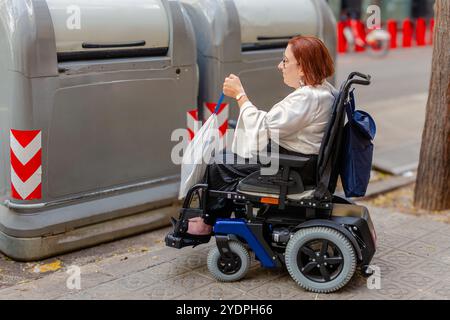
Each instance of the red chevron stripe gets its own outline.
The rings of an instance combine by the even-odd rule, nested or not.
[[[27,164],[23,165],[17,158],[11,148],[10,152],[11,156],[11,164],[18,177],[24,182],[25,182],[34,174],[41,164],[42,163],[41,158],[42,153],[40,149],[36,154]]]
[[[12,196],[14,199],[23,200],[31,200],[40,199],[42,196],[42,189],[41,185],[43,184],[39,184],[33,192],[25,199],[22,198],[16,190],[13,185],[12,183],[11,185],[12,192]]]
[[[208,108],[211,113],[213,113],[217,105],[217,103],[205,103],[207,108]],[[219,109],[218,114],[222,112],[223,110],[227,105],[227,103],[222,103]]]
[[[189,127],[187,130],[189,134],[189,140],[192,140],[193,139],[195,134],[194,133]]]
[[[224,120],[226,121],[219,127],[220,135],[223,136],[225,134],[228,127],[228,120]]]
[[[193,119],[198,120],[198,116],[197,112],[199,112],[195,109],[188,111],[188,113]]]
[[[39,134],[40,130],[25,130],[27,131],[21,130],[17,130],[11,129],[11,132],[19,143],[25,148],[35,137]]]
[[[30,200],[41,199],[42,195],[41,184],[42,186],[41,182],[36,188],[25,200]]]
[[[14,186],[11,182],[12,197],[15,199],[23,200],[21,196],[19,194],[14,187]]]

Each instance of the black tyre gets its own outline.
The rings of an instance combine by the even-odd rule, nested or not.
[[[225,282],[231,282],[239,280],[245,276],[250,268],[251,262],[250,256],[248,250],[240,243],[236,241],[230,241],[229,246],[233,257],[233,261],[231,262],[224,260],[221,256],[218,248],[216,247],[212,248],[208,254],[207,263],[208,269],[215,278],[220,281]]]
[[[289,240],[285,254],[286,267],[292,278],[303,288],[309,291],[319,293],[330,293],[338,290],[346,285],[352,277],[356,268],[356,258],[353,246],[347,238],[341,233],[333,229],[324,227],[313,227],[300,230]]]

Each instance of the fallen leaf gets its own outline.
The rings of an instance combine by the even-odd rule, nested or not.
[[[37,273],[43,273],[52,271],[56,271],[62,268],[60,260],[57,260],[51,263],[40,265],[35,266],[34,268],[34,272]]]

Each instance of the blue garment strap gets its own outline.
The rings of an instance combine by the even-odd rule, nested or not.
[[[222,93],[219,99],[215,109],[214,112],[214,114],[217,114],[224,99],[224,93]]]

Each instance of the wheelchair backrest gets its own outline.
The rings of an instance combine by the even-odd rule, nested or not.
[[[345,122],[345,104],[348,99],[350,90],[353,84],[364,85],[370,85],[371,77],[358,72],[352,72],[341,86],[339,92],[335,97],[332,109],[332,114],[324,134],[319,152],[317,166],[317,174],[316,178],[319,191],[316,196],[321,197],[320,193],[323,193],[325,188],[332,194],[334,193],[336,186],[339,173],[339,159],[342,146],[344,124]],[[360,79],[353,79],[357,77]]]
[[[345,88],[345,84],[343,84],[337,94],[336,94],[332,109],[332,113],[323,137],[318,157],[317,168],[317,173],[316,180],[319,185],[321,181],[325,183],[324,187],[326,187],[332,194],[334,191],[336,182],[333,183],[333,180],[337,179],[337,175],[334,174],[337,164],[342,137],[345,117],[344,111],[344,104],[348,94],[348,92]],[[329,175],[328,183],[323,181],[323,177],[326,173]],[[331,172],[327,172],[327,167]]]

